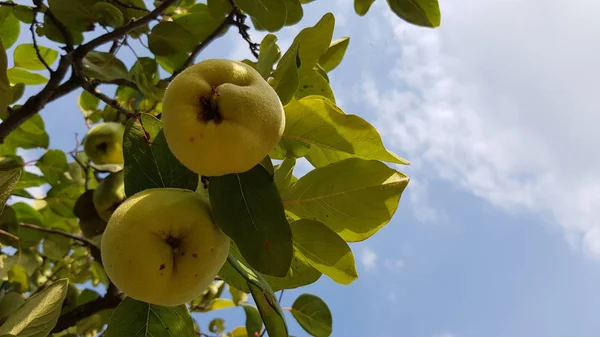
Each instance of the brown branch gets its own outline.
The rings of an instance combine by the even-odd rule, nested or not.
[[[78,87],[83,83],[83,79],[76,73],[72,74],[71,78],[64,83],[61,84],[72,62],[80,62],[88,52],[103,44],[114,40],[127,34],[131,31],[153,20],[161,14],[170,6],[181,0],[164,0],[162,4],[138,20],[132,20],[127,24],[116,29],[111,32],[98,37],[72,51],[72,37],[64,25],[58,21],[50,11],[46,9],[46,14],[65,36],[66,45],[65,49],[68,53],[61,57],[56,70],[52,73],[48,82],[42,90],[28,99],[23,105],[8,116],[0,125],[0,143],[3,143],[6,137],[13,131],[44,108],[47,103],[55,100],[69,93]],[[34,0],[34,2],[39,8],[43,8],[43,4],[42,0]]]
[[[127,109],[120,104],[117,100],[113,99],[96,89],[94,85],[93,85],[88,81],[84,81],[82,87],[91,94],[98,98],[108,105],[114,108],[121,114],[122,114],[128,118],[132,118],[138,115],[137,114]]]
[[[37,57],[47,70],[51,73],[53,73],[53,71],[42,56],[41,55],[37,42],[35,31],[35,27],[36,27],[38,23],[36,18],[38,11],[37,7],[33,12],[33,18],[32,22],[30,26],[30,30],[33,44]]]
[[[54,333],[62,331],[70,327],[75,326],[78,321],[106,309],[111,309],[116,307],[124,299],[125,295],[122,293],[111,283],[108,288],[106,295],[95,300],[86,303],[77,307],[72,310],[67,312],[60,316],[57,323],[52,331]]]
[[[193,49],[193,50],[182,66],[178,69],[174,71],[172,75],[166,81],[171,81],[180,73],[187,68],[192,65],[195,59],[200,52],[204,49],[219,35],[227,28],[231,25],[235,24],[234,18],[235,14],[235,10],[232,10],[229,14],[213,32],[203,41]]]
[[[91,241],[86,238],[55,229],[41,227],[36,225],[21,223],[19,223],[19,226],[47,233],[52,234],[60,235],[80,242],[86,245],[91,251],[95,259],[94,253],[100,254],[100,249]],[[100,260],[97,261],[100,262]]]

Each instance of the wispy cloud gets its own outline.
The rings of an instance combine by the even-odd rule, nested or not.
[[[362,264],[366,270],[371,270],[375,268],[376,268],[377,258],[377,254],[369,248],[367,247],[363,247],[360,253],[360,260]]]
[[[406,263],[402,260],[398,259],[385,258],[384,261],[384,265],[387,270],[391,272],[399,272],[404,268],[405,264]]]
[[[388,78],[366,73],[360,87],[362,100],[372,109],[377,109],[377,125],[384,135],[384,141],[393,148],[406,154],[413,163],[413,170],[430,181],[441,179],[449,181],[500,208],[513,213],[525,211],[549,214],[564,228],[570,240],[592,256],[600,258],[600,178],[600,157],[591,155],[597,152],[598,137],[596,127],[600,122],[595,100],[595,78],[600,77],[600,67],[592,60],[600,58],[600,45],[592,43],[600,38],[600,23],[591,16],[600,9],[599,2],[586,2],[579,7],[571,6],[563,13],[564,7],[539,0],[527,2],[454,1],[443,2],[444,24],[439,30],[427,30],[400,23],[383,5],[375,4],[380,20],[387,20],[393,35],[374,36],[375,41],[388,46],[384,57],[398,60],[388,72]],[[416,188],[408,191],[412,205],[427,205],[427,192]],[[425,215],[421,220],[435,219],[435,212],[418,212]],[[534,23],[529,19],[533,14],[541,20]],[[557,38],[556,32],[573,38]],[[511,17],[510,26],[505,24],[508,13]]]

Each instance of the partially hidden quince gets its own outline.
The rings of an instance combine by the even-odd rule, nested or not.
[[[118,172],[109,174],[106,178],[99,183],[93,194],[93,202],[98,214],[103,220],[108,222],[111,216],[116,209],[126,198],[124,183],[124,174],[122,170]]]
[[[110,280],[128,296],[138,300],[158,305],[175,306],[190,302],[201,294],[213,280],[228,256],[230,240],[212,221],[209,205],[193,191],[173,188],[153,188],[136,193],[119,206],[110,219],[102,238],[101,247],[103,265]]]
[[[123,151],[122,146],[125,127],[121,123],[113,122],[106,122],[97,125],[90,129],[83,142],[85,155],[97,165],[114,164],[123,164],[124,162]]]
[[[163,100],[162,120],[164,132],[169,148],[180,162],[191,170],[203,176],[217,176],[248,171],[262,160],[279,142],[285,127],[285,116],[283,107],[275,90],[250,66],[240,62],[223,59],[207,59],[188,68],[175,77],[166,90]]]

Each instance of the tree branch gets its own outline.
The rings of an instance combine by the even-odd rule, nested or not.
[[[46,7],[45,10],[45,15],[47,15],[52,22],[59,30],[65,41],[65,51],[70,52],[73,50],[73,40],[72,36],[67,27],[54,16],[50,9]],[[42,0],[33,0],[33,2],[36,6],[38,10],[40,10],[45,7]]]
[[[121,114],[122,114],[128,118],[132,118],[138,115],[137,114],[127,109],[120,104],[115,100],[104,94],[98,90],[88,81],[84,81],[82,87],[91,94],[98,98],[104,102],[108,105],[114,108]]]
[[[36,7],[33,12],[33,18],[32,22],[30,26],[30,30],[33,44],[37,57],[47,70],[51,73],[53,73],[53,71],[42,56],[41,55],[37,42],[35,31],[35,28],[38,23],[36,17],[38,13],[38,9]]]
[[[65,232],[57,229],[45,228],[30,224],[20,223],[19,222],[19,226],[47,233],[59,235],[78,241],[86,245],[91,251],[94,258],[96,259],[95,252],[99,257],[100,250],[94,243],[86,238]],[[100,263],[100,260],[96,261]]]
[[[122,293],[111,283],[108,288],[105,296],[81,305],[66,313],[60,316],[57,323],[51,332],[57,333],[75,325],[80,320],[106,309],[110,309],[114,308],[124,299],[125,295]]]
[[[45,14],[54,22],[65,37],[67,54],[61,57],[56,70],[52,73],[48,82],[42,90],[28,99],[22,106],[7,117],[0,125],[0,143],[3,143],[6,137],[13,131],[44,108],[47,103],[55,100],[67,94],[80,86],[83,80],[78,74],[74,73],[69,80],[61,84],[72,62],[80,62],[86,55],[90,51],[103,44],[114,40],[127,34],[131,31],[155,19],[161,14],[170,6],[181,0],[165,0],[157,7],[146,15],[139,19],[130,21],[129,23],[116,29],[111,32],[98,37],[72,51],[72,37],[64,25],[57,20],[51,12],[47,9]],[[43,8],[42,0],[34,0],[34,2],[39,8]]]

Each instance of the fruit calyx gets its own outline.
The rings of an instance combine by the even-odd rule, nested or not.
[[[180,246],[181,242],[181,240],[179,239],[169,235],[166,239],[166,243],[174,249],[176,249]]]
[[[219,95],[216,91],[216,87],[211,87],[211,92],[208,98],[204,96],[200,96],[200,102],[201,108],[198,114],[198,118],[202,121],[206,122],[213,121],[218,124],[222,122],[222,116],[218,108],[218,101]]]

